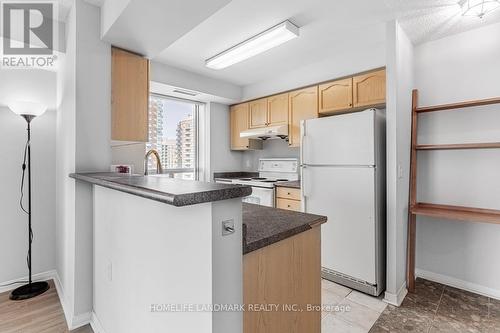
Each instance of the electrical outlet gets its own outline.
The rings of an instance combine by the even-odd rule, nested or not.
[[[233,219],[230,220],[222,221],[222,236],[226,236],[234,233],[235,232],[234,221]]]
[[[112,282],[112,265],[111,261],[107,261],[109,262],[107,263],[105,271],[106,271],[106,279],[109,281],[107,282]]]

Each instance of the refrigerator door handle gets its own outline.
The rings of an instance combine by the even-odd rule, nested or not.
[[[301,210],[302,212],[306,212],[306,201],[307,201],[306,182],[304,177],[306,170],[306,165],[302,165],[300,169],[301,171],[300,178],[301,176],[301,192],[302,196],[301,201]]]
[[[306,186],[305,175],[307,166],[306,165],[302,165],[301,168],[301,181],[302,195],[304,198],[307,197]]]
[[[300,158],[300,162],[301,164],[304,163],[304,155],[305,139],[306,135],[305,130],[305,122],[303,119],[300,123],[300,134],[301,132],[300,141],[299,154]]]

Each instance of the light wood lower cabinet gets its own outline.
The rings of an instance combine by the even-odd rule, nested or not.
[[[296,211],[302,211],[301,202],[301,190],[296,188],[280,187],[276,187],[276,207],[282,209]]]
[[[321,311],[307,311],[309,305],[321,306],[321,230],[319,226],[300,234],[247,254],[243,258],[243,278],[244,292],[243,299],[247,309],[243,314],[244,322],[243,333],[321,333]],[[250,305],[262,306],[269,304],[279,304],[279,311],[248,311]],[[283,310],[285,306],[290,306],[290,311]],[[303,309],[303,311],[293,311],[291,307],[296,310]]]
[[[303,120],[317,118],[318,116],[318,86],[315,86],[293,91],[289,93],[289,146],[294,147],[300,147],[300,122]]]
[[[301,190],[297,188],[281,187],[277,187],[276,189],[277,197],[280,198],[288,199],[293,200],[301,200]]]
[[[301,210],[301,201],[295,200],[285,199],[281,198],[277,198],[276,207],[280,209],[290,210],[300,212]]]

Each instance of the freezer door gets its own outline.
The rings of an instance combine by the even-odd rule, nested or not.
[[[302,169],[302,178],[305,212],[328,216],[328,222],[322,226],[322,266],[372,284],[376,284],[375,197],[375,168],[367,167],[348,168],[344,167],[314,167],[308,166]]]
[[[371,109],[365,111],[354,113],[308,120],[304,122],[302,130],[301,156],[302,160],[300,163],[310,165],[375,165],[375,125],[374,121],[375,117],[375,110]]]

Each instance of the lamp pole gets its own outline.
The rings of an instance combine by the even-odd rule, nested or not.
[[[32,245],[32,214],[31,191],[31,124],[31,119],[26,118],[27,122],[27,127],[28,143],[27,147],[28,163],[28,235],[29,241],[28,258],[29,280],[29,285],[33,284],[32,283],[32,272],[31,259],[32,255],[31,251]]]
[[[32,200],[31,177],[31,122],[35,117],[35,115],[29,114],[20,114],[27,121],[27,165],[25,160],[22,166],[23,170],[23,174],[27,166],[28,177],[28,250],[28,256],[27,261],[29,273],[29,279],[28,284],[19,287],[12,291],[9,298],[12,300],[25,300],[42,294],[49,289],[48,283],[44,281],[34,282],[32,280],[32,242],[33,238],[32,227]]]

